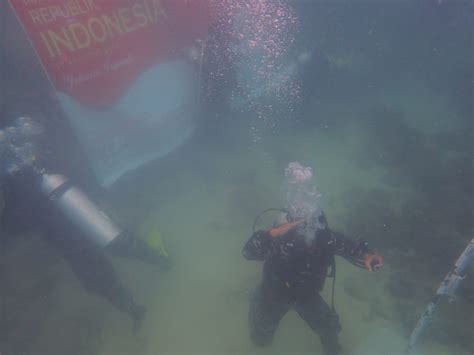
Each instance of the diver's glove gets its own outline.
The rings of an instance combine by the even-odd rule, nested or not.
[[[355,241],[354,247],[351,250],[352,257],[348,259],[351,263],[359,267],[366,269],[370,272],[375,271],[383,267],[384,264],[384,260],[382,256],[372,251],[368,246],[368,242],[361,239]]]
[[[362,260],[359,261],[361,267],[365,267],[369,272],[377,271],[379,269],[383,267],[384,263],[383,257],[380,255],[372,253],[366,253],[368,254],[364,254]]]

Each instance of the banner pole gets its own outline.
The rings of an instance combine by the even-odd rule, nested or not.
[[[7,10],[8,2],[3,1],[0,6],[0,24],[3,24],[0,28],[0,58],[0,116],[0,120],[2,119],[5,110],[6,94],[5,96],[7,82],[6,67],[6,59],[7,23]]]
[[[427,325],[431,317],[441,300],[442,296],[447,296],[451,302],[452,301],[461,282],[466,276],[467,269],[474,257],[474,238],[472,238],[458,259],[453,267],[443,280],[440,285],[432,301],[428,305],[425,311],[419,319],[411,334],[408,345],[405,351],[406,355],[410,353],[415,345],[422,332]]]

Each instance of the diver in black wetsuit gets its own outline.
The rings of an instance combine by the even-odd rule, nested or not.
[[[106,251],[114,255],[132,257],[158,265],[165,270],[171,266],[169,258],[152,249],[142,240],[125,233],[118,236],[108,245],[103,249],[85,236],[83,232],[63,216],[53,203],[39,192],[39,181],[35,174],[20,172],[4,184],[5,209],[2,218],[2,226],[9,235],[31,231],[41,234],[47,242],[53,245],[61,254],[68,263],[85,289],[96,293],[104,298],[120,310],[130,315],[134,323],[134,330],[138,329],[145,314],[145,307],[136,303],[132,296],[119,280],[112,265],[106,255]]]
[[[334,265],[334,256],[339,255],[354,264],[372,271],[383,266],[383,258],[371,251],[364,240],[352,240],[339,233],[332,231],[327,225],[326,218],[319,208],[299,208],[295,214],[295,199],[290,204],[289,213],[285,216],[287,220],[281,225],[267,231],[260,230],[254,233],[243,248],[243,255],[246,259],[265,261],[264,265],[263,280],[251,300],[249,318],[251,340],[258,345],[266,345],[270,343],[281,319],[287,312],[292,307],[319,336],[326,355],[339,355],[338,333],[341,329],[338,317],[334,309],[327,305],[319,294],[323,287],[329,268]],[[298,200],[301,196],[301,188],[298,189]],[[300,203],[298,208],[305,204]]]
[[[31,231],[42,235],[46,241],[54,246],[69,264],[77,277],[86,290],[97,293],[119,309],[131,316],[135,331],[140,326],[146,311],[144,306],[137,304],[129,292],[120,282],[112,265],[106,256],[106,252],[115,255],[137,258],[158,265],[165,270],[171,266],[170,259],[159,251],[151,248],[143,241],[123,231],[98,210],[90,200],[66,178],[60,175],[50,174],[38,166],[37,158],[23,160],[14,156],[15,164],[19,162],[20,167],[2,177],[5,205],[2,217],[2,227],[8,236]],[[44,189],[51,182],[60,182],[49,192]],[[9,150],[15,151],[15,146]]]

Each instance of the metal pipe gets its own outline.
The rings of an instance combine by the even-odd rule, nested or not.
[[[454,266],[442,281],[432,301],[428,305],[425,311],[419,319],[411,334],[408,345],[405,352],[407,355],[411,352],[422,332],[423,331],[443,296],[447,296],[452,301],[461,282],[466,276],[467,269],[474,257],[474,237],[464,250],[457,260]]]

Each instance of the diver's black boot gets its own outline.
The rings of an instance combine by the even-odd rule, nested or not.
[[[132,321],[133,333],[137,333],[140,329],[143,323],[147,310],[145,306],[144,306],[134,302],[127,305],[123,308],[121,310],[128,314],[130,317]]]
[[[337,333],[328,333],[330,334],[322,335],[320,336],[321,342],[324,350],[324,354],[327,355],[340,355],[342,350],[341,346],[339,345]]]
[[[147,311],[145,306],[141,305],[135,305],[131,311],[130,312],[133,322],[133,332],[136,333],[138,332],[142,325]]]
[[[135,334],[140,328],[143,322],[144,318],[146,314],[146,307],[142,305],[136,303],[132,296],[128,292],[124,287],[120,287],[120,289],[115,290],[112,297],[109,298],[112,304],[121,311],[129,315],[133,322],[133,330]]]

